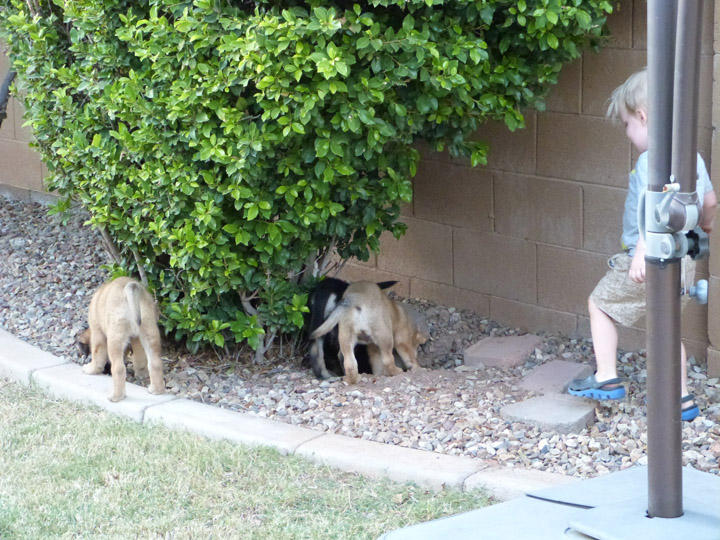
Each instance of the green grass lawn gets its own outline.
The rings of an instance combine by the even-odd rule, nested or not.
[[[155,426],[150,427],[108,414],[102,410],[53,399],[33,389],[0,380],[0,540],[98,539],[259,539],[266,540],[317,539],[372,540],[390,530],[487,505],[489,501],[478,491],[467,493],[451,490],[433,493],[416,486],[373,480],[319,466],[294,457],[282,456],[274,450],[244,447]]]

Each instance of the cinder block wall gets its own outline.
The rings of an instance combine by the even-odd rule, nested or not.
[[[414,186],[414,203],[404,210],[409,233],[398,241],[388,235],[382,239],[380,254],[368,263],[348,264],[340,274],[349,279],[399,279],[398,293],[477,311],[501,323],[532,331],[552,331],[588,336],[587,297],[604,273],[608,256],[620,250],[621,219],[629,172],[637,158],[620,125],[605,118],[607,98],[630,74],[646,65],[646,1],[620,1],[620,8],[609,20],[613,41],[598,54],[591,52],[564,69],[559,85],[552,90],[545,113],[526,112],[526,128],[512,133],[502,125],[488,125],[477,136],[491,143],[488,166],[475,168],[442,154],[425,152]],[[706,1],[703,32],[699,149],[708,164],[712,165],[712,106],[714,63],[714,4]],[[693,304],[683,318],[683,336],[690,353],[705,359],[708,342],[708,307]],[[645,348],[645,328],[620,328],[620,346],[628,349]],[[716,233],[713,286],[715,305],[720,305],[720,241]],[[699,277],[708,277],[708,261],[699,264]],[[720,323],[714,334],[720,359]]]
[[[465,162],[426,150],[414,186],[414,201],[404,208],[404,221],[410,226],[407,234],[398,241],[386,234],[380,254],[367,263],[348,263],[339,276],[349,279],[398,279],[397,293],[473,310],[506,324],[532,331],[550,331],[589,336],[586,298],[604,272],[607,257],[619,249],[620,222],[628,175],[636,157],[621,128],[604,117],[606,100],[614,88],[646,62],[646,0],[620,0],[618,9],[610,19],[612,42],[599,55],[591,52],[564,69],[560,83],[548,98],[546,113],[526,112],[526,128],[511,134],[503,125],[487,125],[477,136],[491,143],[488,167],[471,167]],[[44,198],[44,170],[37,154],[28,145],[32,132],[22,126],[22,107],[12,98],[7,117],[0,130],[0,193],[29,198]],[[699,277],[710,277],[710,308],[693,305],[683,319],[683,336],[690,353],[702,358],[707,355],[711,373],[720,374],[720,231],[711,238],[712,257],[699,265]],[[720,39],[720,9],[712,0],[706,0],[704,15],[699,139],[700,151],[710,168],[715,156],[720,160],[720,144],[714,136],[714,127],[720,122],[720,90],[714,89],[713,79],[720,79],[720,67],[714,46]],[[621,346],[630,349],[645,347],[644,328],[621,329]],[[0,43],[0,77],[6,72],[7,62]],[[715,178],[716,187],[720,193],[720,178]]]
[[[0,127],[0,194],[29,199],[37,198],[42,199],[46,198],[43,182],[44,174],[44,168],[39,156],[28,144],[32,139],[31,129],[23,126],[22,107],[17,99],[11,96],[7,108],[7,116]],[[0,43],[0,78],[4,79],[8,69],[8,60],[2,43]]]
[[[710,277],[709,282],[710,288],[709,301],[708,328],[709,346],[707,351],[708,373],[709,377],[720,377],[720,233],[716,232],[710,238],[711,250],[709,268]],[[712,155],[716,163],[720,163],[720,140],[715,131],[720,124],[720,84],[716,82],[713,92],[712,109]],[[716,2],[715,8],[713,67],[713,77],[714,81],[720,81],[720,2]],[[720,192],[720,180],[715,180],[716,192]],[[720,217],[716,222],[720,224]]]

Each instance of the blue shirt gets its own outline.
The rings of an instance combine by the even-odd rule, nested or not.
[[[622,241],[623,249],[627,251],[630,256],[634,255],[635,247],[639,238],[638,215],[638,208],[640,197],[644,197],[648,184],[648,152],[643,152],[639,157],[635,168],[630,172],[628,191],[624,208]],[[713,189],[704,161],[698,153],[697,158],[697,179],[696,190],[702,204],[705,195]]]

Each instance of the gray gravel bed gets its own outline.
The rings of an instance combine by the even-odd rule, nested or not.
[[[586,478],[647,462],[645,392],[646,375],[644,351],[619,353],[619,370],[627,380],[628,397],[620,402],[598,403],[595,424],[579,433],[562,434],[504,420],[499,412],[503,406],[534,396],[518,387],[521,379],[535,367],[555,359],[592,364],[592,344],[586,339],[548,334],[528,360],[518,368],[470,370],[463,365],[462,350],[485,337],[518,334],[516,329],[506,328],[474,313],[408,299],[426,319],[432,338],[420,354],[420,362],[426,369],[393,377],[363,376],[358,385],[348,386],[340,379],[317,381],[301,358],[288,356],[288,347],[278,350],[261,366],[233,358],[219,357],[211,353],[193,355],[176,346],[167,346],[164,354],[168,391],[197,401],[326,432],[453,455],[476,457],[492,464],[548,471]],[[110,262],[95,231],[83,225],[87,217],[78,209],[65,216],[49,216],[44,205],[0,199],[0,326],[22,339],[67,360],[84,363],[75,350],[74,335],[85,326],[87,306],[94,289],[108,277],[102,266]],[[700,470],[718,474],[720,454],[720,385],[717,379],[708,379],[705,364],[691,360],[690,383],[702,410],[701,417],[683,425],[683,463]]]

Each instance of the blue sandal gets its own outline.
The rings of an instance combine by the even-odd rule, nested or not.
[[[697,417],[700,413],[699,408],[695,402],[692,406],[685,407],[681,409],[681,417],[682,421],[691,421]],[[688,394],[681,399],[681,403],[686,403],[690,401],[694,401],[695,397],[693,394]]]
[[[594,374],[586,378],[573,380],[568,387],[568,392],[573,395],[600,400],[615,400],[623,398],[626,394],[625,387],[621,385],[622,379],[616,378],[598,382]]]

